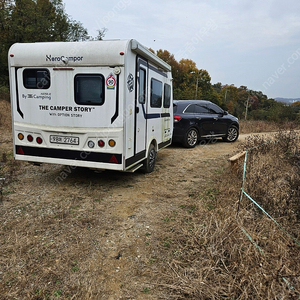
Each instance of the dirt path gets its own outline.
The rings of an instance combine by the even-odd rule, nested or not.
[[[245,139],[246,135],[241,135],[238,141],[233,144],[218,142],[213,144],[199,145],[193,149],[186,149],[176,145],[159,151],[154,173],[148,174],[105,171],[98,173],[85,169],[54,165],[34,166],[24,162],[12,162],[12,145],[10,128],[6,127],[0,132],[1,154],[7,156],[8,163],[1,162],[1,174],[7,178],[3,193],[3,202],[0,206],[1,238],[0,291],[1,299],[169,299],[168,295],[155,279],[157,273],[168,272],[168,265],[165,270],[158,269],[157,261],[163,262],[165,254],[161,252],[162,246],[168,247],[168,234],[170,222],[181,208],[192,207],[191,195],[202,189],[209,189],[213,177],[228,165],[227,159],[238,151],[237,146]]]
[[[123,173],[107,171],[97,173],[82,168],[71,169],[65,166],[53,165],[34,166],[19,161],[4,191],[5,198],[1,207],[2,234],[5,238],[3,268],[2,275],[5,282],[14,282],[10,287],[2,287],[7,298],[17,296],[16,299],[35,299],[34,294],[46,295],[61,291],[65,296],[76,297],[73,299],[155,299],[156,288],[151,279],[156,271],[155,262],[160,256],[158,242],[161,236],[167,236],[165,225],[180,206],[186,206],[194,190],[208,188],[211,177],[227,164],[226,159],[232,155],[245,136],[241,136],[240,140],[233,144],[218,142],[214,144],[200,145],[193,149],[185,149],[179,146],[172,146],[159,152],[155,170],[152,174],[134,173]],[[12,149],[11,141],[2,138],[2,149]],[[31,273],[37,274],[37,278],[32,278]],[[21,289],[27,286],[24,290],[27,294],[22,294]],[[13,270],[20,276],[12,275]],[[77,286],[73,292],[72,286]]]

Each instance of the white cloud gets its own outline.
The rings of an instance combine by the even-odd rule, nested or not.
[[[300,47],[300,0],[229,0],[225,1],[217,0],[151,0],[121,0],[113,2],[94,0],[85,1],[73,0],[65,0],[66,10],[74,19],[82,22],[89,30],[91,34],[96,35],[96,30],[105,27],[109,28],[105,38],[135,38],[145,45],[155,50],[165,49],[174,54],[178,60],[183,57],[193,59],[196,63],[198,68],[204,68],[210,73],[213,82],[242,84],[254,89],[261,89],[262,83],[279,66],[286,61],[293,52]],[[280,85],[282,90],[281,96],[300,96],[300,87],[287,85],[288,79],[300,78],[300,59],[294,63],[294,68],[288,68],[284,77],[278,79],[276,83],[267,90],[269,94],[277,92]]]

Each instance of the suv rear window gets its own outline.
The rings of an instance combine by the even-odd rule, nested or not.
[[[104,92],[105,90],[104,79],[103,75],[99,74],[77,74],[75,77],[75,82],[74,86],[75,90],[75,102],[80,105],[102,105],[104,102]]]
[[[191,104],[185,108],[184,113],[195,113],[195,105],[193,104]]]
[[[208,105],[208,109],[209,108],[211,112],[209,113],[217,114],[221,114],[225,112],[218,106],[213,103],[211,103]]]
[[[174,103],[173,104],[173,113],[176,113],[177,111],[178,105]]]
[[[209,110],[207,107],[200,105],[195,105],[195,113],[203,113],[201,114],[206,113],[206,114],[211,112]]]

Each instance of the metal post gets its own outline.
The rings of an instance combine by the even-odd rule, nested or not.
[[[198,75],[197,77],[196,84],[195,97],[195,101],[197,99],[197,95],[198,85]]]

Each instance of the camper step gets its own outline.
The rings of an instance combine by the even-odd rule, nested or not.
[[[126,172],[133,172],[131,173],[135,172],[135,171],[143,166],[143,164],[139,164],[137,165],[136,165],[131,168],[126,170]]]

